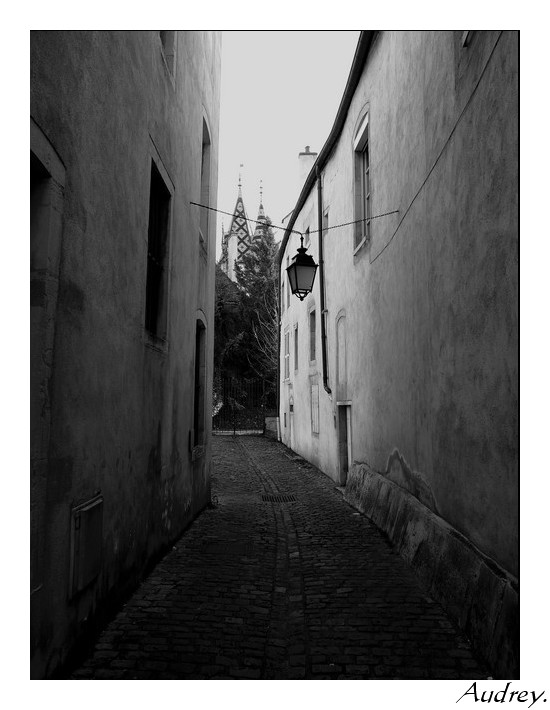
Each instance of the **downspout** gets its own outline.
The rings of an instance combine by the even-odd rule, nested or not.
[[[322,192],[321,173],[318,165],[316,169],[317,181],[318,205],[318,241],[319,263],[320,304],[321,314],[321,335],[322,357],[323,387],[330,396],[332,393],[328,383],[327,352],[325,316],[325,293],[324,270],[323,239],[323,207]]]

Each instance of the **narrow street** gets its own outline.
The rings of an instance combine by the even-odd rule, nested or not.
[[[490,674],[472,655],[467,641],[451,625],[440,606],[424,594],[413,574],[374,525],[346,504],[330,479],[277,442],[259,436],[213,437],[214,470],[212,492],[214,507],[204,510],[99,637],[92,656],[70,677],[78,679],[348,679],[487,678]]]

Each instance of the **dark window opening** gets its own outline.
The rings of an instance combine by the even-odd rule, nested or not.
[[[163,336],[165,312],[166,270],[166,260],[168,236],[168,227],[170,203],[170,194],[156,166],[152,163],[151,174],[148,237],[147,266],[146,299],[145,327],[152,334],[156,336]]]
[[[471,43],[474,32],[475,31],[469,30],[463,30],[461,36],[461,45],[464,47],[468,47]]]
[[[310,361],[315,361],[316,357],[316,341],[315,343],[316,335],[316,311],[311,311],[309,315],[310,346]]]
[[[48,242],[47,234],[49,225],[50,197],[49,193],[50,187],[50,175],[40,160],[31,151],[30,156],[30,213],[31,261],[31,273],[41,267],[45,268],[47,260],[42,253],[47,246]]]
[[[35,189],[44,179],[48,179],[50,176],[48,172],[39,159],[35,155],[31,150],[30,155],[30,170],[31,192],[31,196]]]
[[[205,341],[206,337],[206,329],[201,321],[197,321],[196,326],[195,370],[194,405],[194,437],[193,442],[194,446],[200,446],[204,444],[205,426],[205,397],[206,375]]]
[[[211,141],[207,126],[203,118],[202,154],[201,161],[201,183],[200,204],[209,206],[210,184],[210,157]],[[209,210],[205,208],[200,208],[200,240],[206,248],[208,241]]]

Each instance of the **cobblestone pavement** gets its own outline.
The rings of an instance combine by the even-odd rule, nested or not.
[[[203,512],[139,588],[99,638],[92,655],[71,678],[178,679],[240,678],[245,679],[348,679],[487,678],[489,674],[474,658],[465,639],[453,627],[440,606],[423,593],[414,575],[376,527],[346,504],[331,479],[294,455],[281,444],[259,436],[213,438],[214,473],[212,494],[218,505]]]

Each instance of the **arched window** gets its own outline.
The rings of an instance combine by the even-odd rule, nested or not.
[[[206,122],[203,117],[202,145],[201,162],[200,193],[200,204],[209,206],[210,186],[211,160],[211,143],[210,134]],[[208,245],[209,210],[202,208],[200,211],[200,240],[202,245],[207,249]]]

